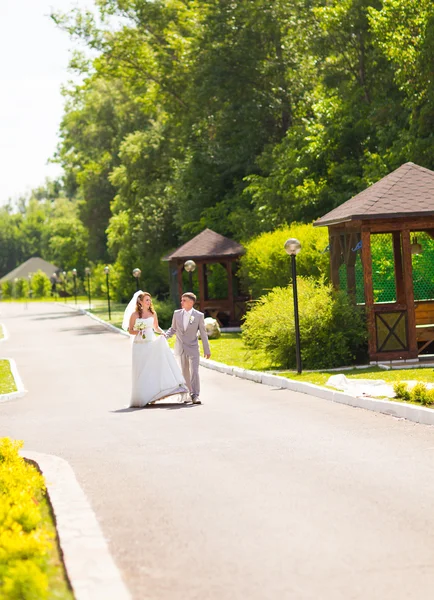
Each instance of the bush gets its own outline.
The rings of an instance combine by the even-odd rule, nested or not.
[[[421,383],[417,383],[411,391],[411,400],[414,402],[419,403],[425,406],[431,404],[431,398],[427,388],[425,384]]]
[[[6,281],[1,284],[2,299],[8,299],[12,298],[13,286],[11,281]]]
[[[406,383],[402,382],[397,382],[399,383],[395,383],[393,388],[395,393],[395,397],[404,401],[409,401],[410,399],[410,393],[408,389],[408,385]]]
[[[33,297],[38,298],[45,298],[51,296],[51,284],[50,280],[46,274],[43,271],[39,270],[31,276],[31,288]]]
[[[49,553],[54,540],[43,527],[41,511],[38,505],[45,492],[44,479],[35,468],[29,465],[19,456],[18,451],[22,444],[3,437],[0,441],[0,597],[6,600],[43,600],[49,597],[47,571],[49,564]]]
[[[177,308],[174,303],[170,300],[153,300],[153,304],[158,316],[159,326],[165,329],[170,327],[172,322],[173,312]]]
[[[326,228],[320,227],[314,228],[312,224],[294,224],[280,228],[271,233],[263,233],[245,244],[246,252],[240,261],[240,268],[239,273],[243,287],[256,299],[263,294],[278,286],[284,287],[289,283],[291,272],[290,259],[284,249],[284,242],[291,237],[297,238],[301,243],[302,249],[297,258],[297,271],[300,276],[311,276],[315,278],[328,277],[329,269],[329,254],[324,251],[328,244],[328,233]]]
[[[301,348],[302,359],[304,368],[315,369],[338,367],[366,359],[366,348],[367,332],[364,314],[360,308],[354,306],[346,293],[334,291],[331,285],[311,278],[298,278],[298,287]],[[256,302],[246,316],[242,327],[244,344],[249,348],[265,352],[275,365],[284,368],[294,368],[296,364],[295,330],[292,286],[285,288],[277,288]]]

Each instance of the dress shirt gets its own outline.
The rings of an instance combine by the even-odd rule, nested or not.
[[[184,308],[183,313],[183,324],[184,332],[187,328],[189,323],[189,320],[192,314],[192,308],[190,311],[186,311]]]

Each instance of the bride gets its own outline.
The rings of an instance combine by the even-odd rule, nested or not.
[[[182,393],[181,400],[189,392],[176,360],[165,339],[163,330],[159,327],[158,318],[152,303],[151,294],[139,290],[133,297],[125,310],[122,328],[135,336],[133,340],[132,365],[132,393],[130,407],[143,407],[158,400]],[[157,337],[154,332],[158,332],[163,335]]]

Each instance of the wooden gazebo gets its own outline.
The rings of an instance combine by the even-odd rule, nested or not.
[[[334,288],[345,288],[359,304],[365,304],[369,335],[369,356],[372,361],[407,359],[417,360],[422,354],[433,350],[434,343],[434,172],[411,163],[406,163],[376,183],[319,219],[314,225],[329,227],[331,278]]]
[[[183,289],[183,273],[185,261],[193,260],[196,264],[199,291],[198,298],[198,308],[208,316],[216,318],[225,325],[239,325],[241,318],[245,312],[247,298],[238,293],[238,282],[236,278],[237,263],[240,257],[245,251],[243,246],[232,240],[209,229],[205,230],[162,259],[169,262],[170,272],[175,276],[173,280],[176,300],[188,289]],[[224,298],[209,298],[208,271],[212,264],[219,264],[225,269],[227,280],[227,292]]]

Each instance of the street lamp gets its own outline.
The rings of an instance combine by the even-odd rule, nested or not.
[[[109,282],[109,276],[110,268],[109,266],[105,266],[104,268],[104,272],[106,275],[106,280],[107,296],[108,308],[108,312],[109,320],[111,320],[111,314],[110,301]]]
[[[186,260],[184,264],[184,268],[187,273],[188,271],[189,277],[189,282],[190,290],[188,291],[193,291],[193,288],[192,275],[196,268],[196,263],[192,260]]]
[[[91,269],[88,267],[86,267],[85,270],[85,274],[87,278],[88,292],[88,298],[89,310],[91,310],[91,296],[90,279]]]
[[[300,329],[299,325],[298,302],[297,290],[296,267],[296,255],[301,251],[301,244],[296,238],[289,238],[284,245],[285,251],[291,256],[292,278],[294,309],[294,319],[296,343],[296,359],[297,371],[300,375],[302,368],[300,346]]]
[[[77,271],[74,267],[74,269],[72,269],[72,272],[74,284],[74,290],[75,304],[77,304],[77,292],[76,281],[77,275]]]
[[[136,280],[136,291],[140,290],[139,289],[139,281],[141,273],[141,270],[138,268],[134,268],[132,272],[132,273]]]
[[[65,302],[67,302],[67,293],[66,288],[67,276],[67,272],[65,271],[62,272],[63,284],[64,292]]]

